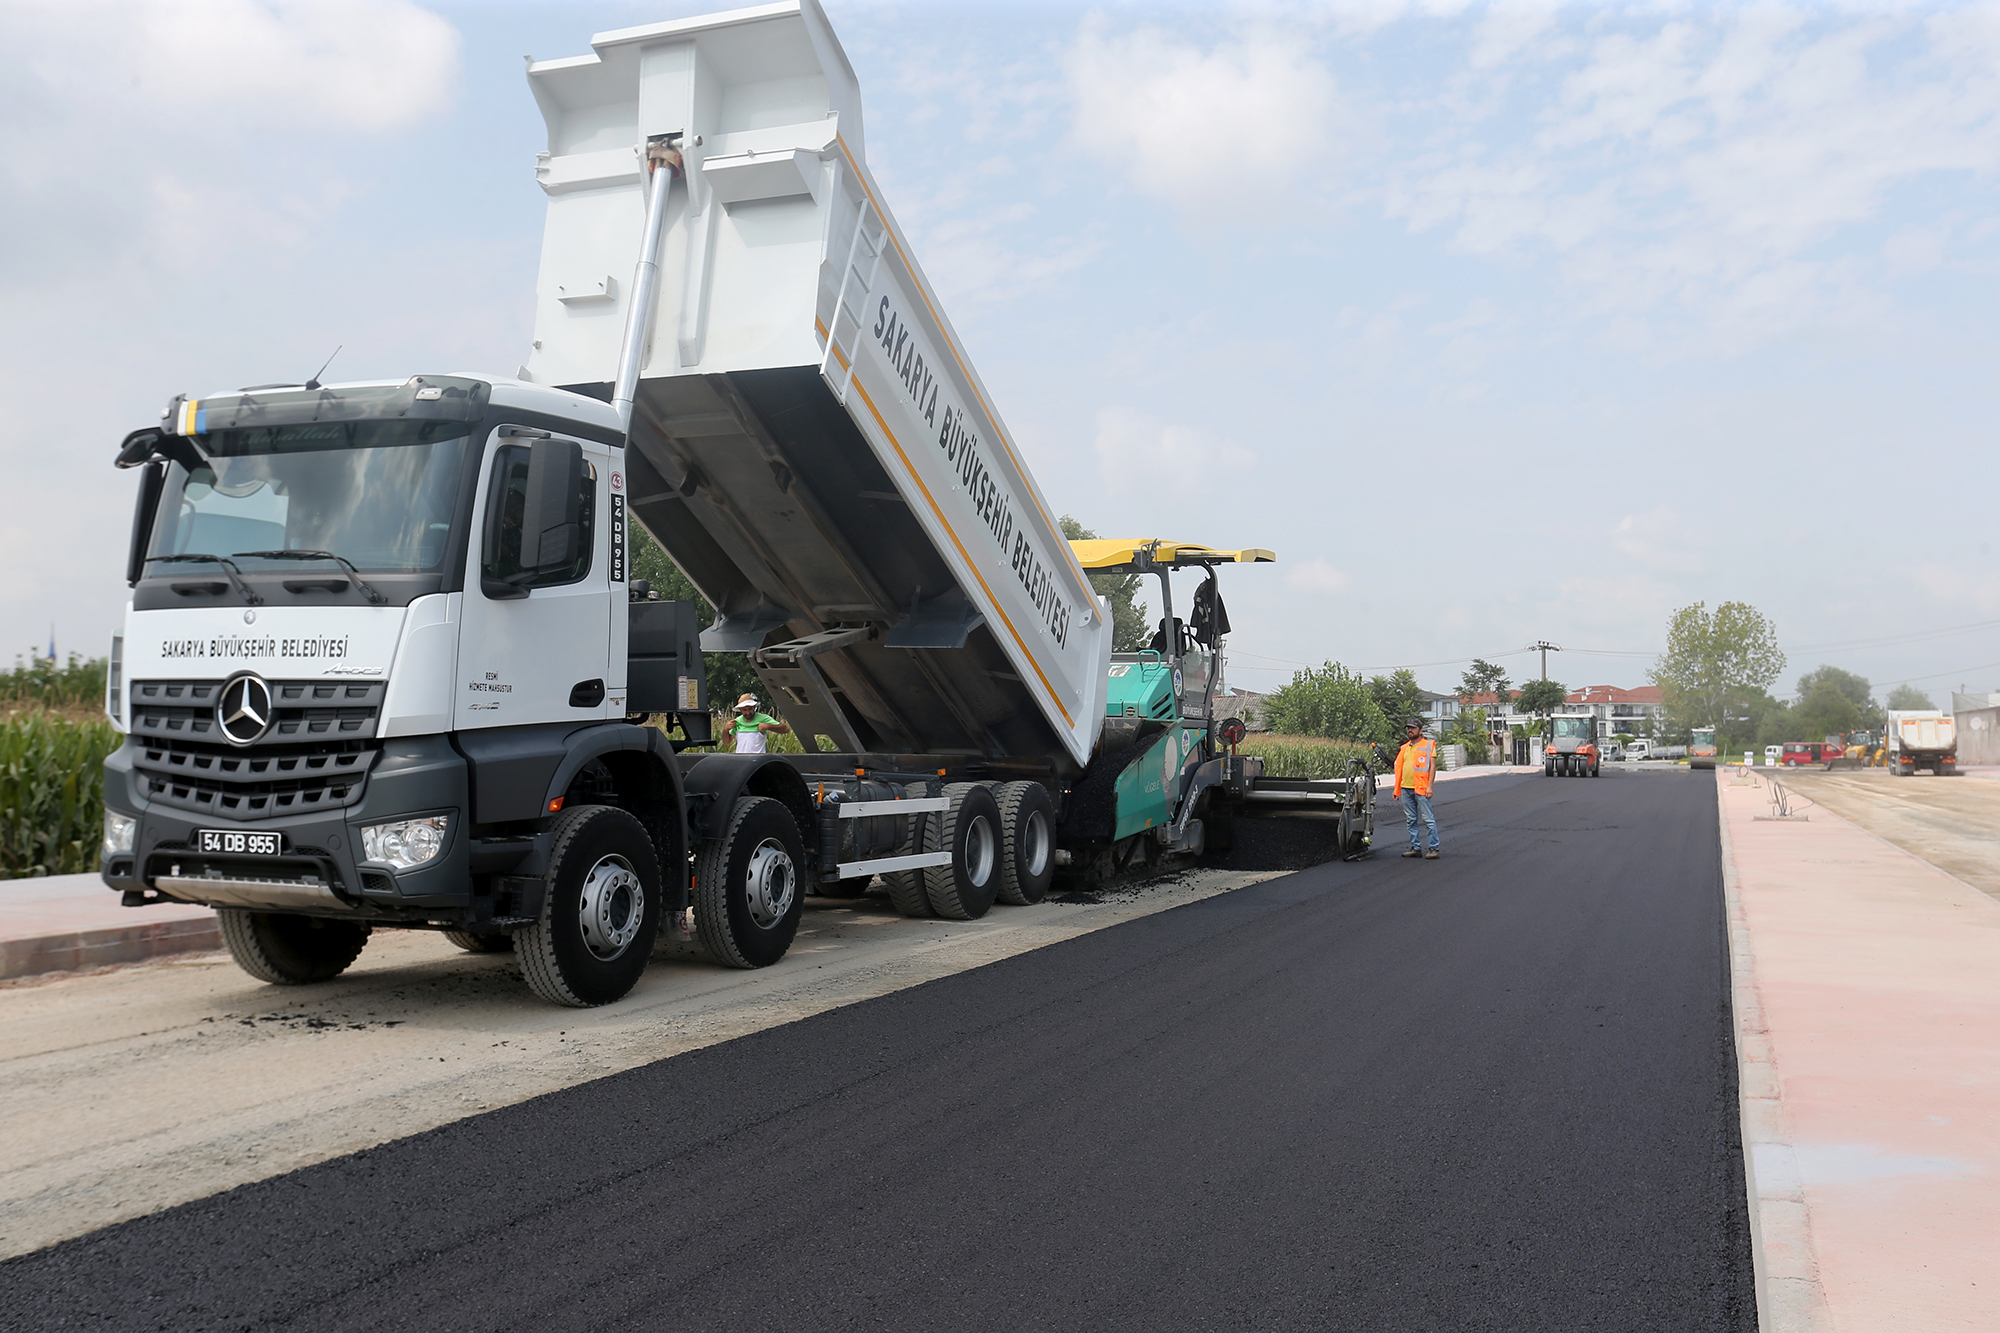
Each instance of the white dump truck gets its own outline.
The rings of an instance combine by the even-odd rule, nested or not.
[[[345,969],[377,926],[444,930],[468,950],[514,949],[529,985],[559,1004],[604,1004],[634,985],[663,926],[689,912],[705,950],[728,966],[766,966],[787,951],[808,892],[855,895],[880,875],[901,912],[967,918],[1043,897],[1059,865],[1102,872],[1203,846],[1247,802],[1337,810],[1342,853],[1367,849],[1374,778],[1267,785],[1256,760],[1225,753],[1209,709],[1226,617],[1217,568],[1273,556],[1155,539],[1090,546],[1091,569],[1157,574],[1164,606],[1154,646],[1113,659],[1110,621],[867,171],[857,81],[814,0],[600,34],[587,56],[531,64],[527,77],[549,127],[536,174],[549,199],[531,353],[516,375],[422,374],[387,382],[258,386],[172,400],[159,426],[128,435],[116,461],[141,479],[127,571],[133,594],[114,654],[106,710],[128,738],[107,763],[103,877],[132,907],[170,900],[214,904],[235,960],[271,983],[322,981]],[[713,754],[703,650],[746,652],[805,754]],[[704,630],[689,603],[653,601],[628,580],[627,532],[634,521],[649,531],[719,610]],[[1171,599],[1175,570],[1200,578],[1183,618]]]
[[[1926,769],[1939,776],[1958,775],[1955,721],[1952,715],[1932,710],[1891,710],[1886,713],[1885,745],[1887,766],[1897,775],[1910,776],[1920,769]]]

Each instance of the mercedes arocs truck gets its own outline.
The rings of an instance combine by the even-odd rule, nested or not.
[[[636,984],[661,928],[689,910],[701,945],[727,966],[765,966],[785,954],[809,892],[854,893],[880,875],[901,912],[965,918],[1043,897],[1057,868],[1117,870],[1139,850],[1195,852],[1247,801],[1338,809],[1341,853],[1366,851],[1375,780],[1259,785],[1261,764],[1218,745],[1212,718],[1226,618],[1217,567],[1274,557],[1159,540],[1092,544],[1091,570],[1158,575],[1163,619],[1152,648],[1113,658],[1110,621],[866,168],[857,81],[815,0],[789,2],[599,35],[590,54],[528,67],[549,136],[536,173],[549,202],[530,356],[515,376],[422,373],[393,381],[263,386],[173,399],[158,426],[131,433],[116,459],[140,477],[127,572],[132,596],[113,659],[106,709],[127,739],[107,763],[103,877],[133,907],[166,900],[213,904],[236,962],[271,983],[327,980],[352,963],[374,927],[443,929],[467,949],[513,949],[533,990],[558,1004],[604,1004]],[[713,754],[703,650],[743,652],[803,742],[804,754]],[[704,629],[690,605],[635,595],[626,558],[631,523],[652,534],[718,610]],[[1201,579],[1183,616],[1172,601],[1175,570]]]

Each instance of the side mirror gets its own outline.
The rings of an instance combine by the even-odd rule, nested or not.
[[[520,561],[522,569],[543,572],[562,570],[577,558],[581,528],[581,490],[585,476],[581,447],[573,441],[546,439],[532,443],[525,491]]]
[[[113,464],[120,469],[127,469],[143,465],[155,456],[165,438],[165,432],[158,428],[145,428],[129,433],[122,442]]]

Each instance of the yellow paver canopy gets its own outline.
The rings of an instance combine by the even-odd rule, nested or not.
[[[1070,544],[1085,571],[1104,572],[1131,566],[1139,560],[1142,552],[1150,551],[1153,562],[1160,566],[1175,567],[1223,562],[1244,563],[1275,562],[1275,554],[1268,549],[1250,548],[1235,550],[1221,550],[1195,544],[1158,539],[1094,539],[1075,541]]]

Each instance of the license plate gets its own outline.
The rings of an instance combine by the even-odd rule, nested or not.
[[[221,830],[199,830],[196,835],[198,850],[203,853],[214,854],[274,856],[282,852],[283,840],[281,834],[273,832],[256,832]]]

